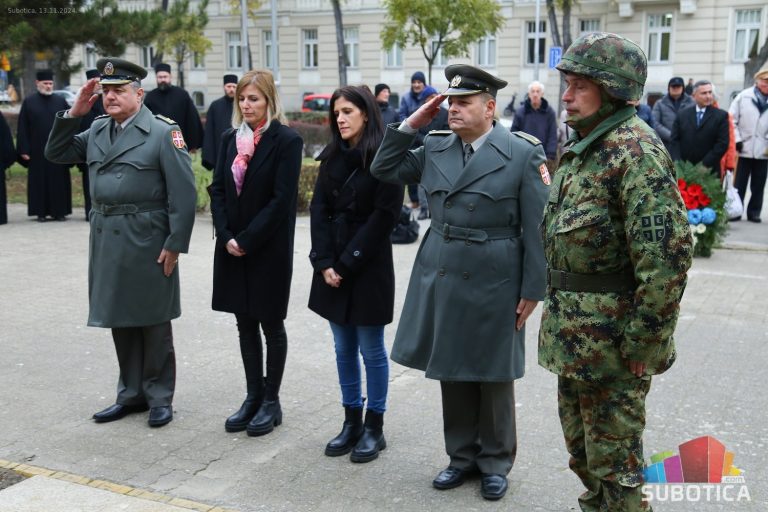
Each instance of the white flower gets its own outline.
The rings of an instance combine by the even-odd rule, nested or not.
[[[702,224],[698,224],[700,225],[695,226],[696,233],[701,234],[705,232],[707,228],[706,229],[706,225]]]

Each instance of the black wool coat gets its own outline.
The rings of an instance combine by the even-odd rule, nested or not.
[[[211,196],[211,209],[217,238],[214,255],[212,309],[244,315],[262,321],[273,321],[286,319],[291,284],[298,183],[304,142],[294,130],[273,120],[262,137],[247,168],[241,193],[237,196],[231,166],[237,154],[234,130],[228,130],[222,135],[219,155],[209,192]],[[226,243],[233,238],[247,254],[241,257],[231,256],[226,249]]]
[[[674,159],[697,163],[701,163],[712,170],[713,174],[720,178],[720,161],[727,150],[729,142],[729,129],[728,112],[711,106],[706,108],[701,124],[697,127],[696,118],[696,109],[695,105],[680,110],[673,125],[672,134],[673,143],[677,144],[678,155]]]
[[[312,245],[310,257],[314,270],[309,300],[309,308],[327,320],[344,325],[372,326],[392,323],[394,308],[394,271],[390,235],[396,223],[403,200],[403,187],[384,183],[374,178],[363,165],[360,150],[343,147],[341,152],[325,157],[321,155],[321,164],[310,208]],[[341,286],[335,289],[325,283],[321,271],[331,267],[342,277]]]

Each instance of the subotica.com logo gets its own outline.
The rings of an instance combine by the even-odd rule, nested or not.
[[[752,501],[742,471],[733,464],[735,455],[726,449],[722,443],[712,436],[703,436],[683,443],[679,445],[679,454],[669,451],[658,453],[652,456],[644,471],[646,485],[642,489],[647,501],[718,501],[725,502]]]

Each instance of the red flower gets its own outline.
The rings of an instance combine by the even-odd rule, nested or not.
[[[699,202],[698,197],[694,197],[686,190],[680,192],[685,205],[686,209],[690,210],[698,207]]]
[[[684,179],[678,178],[677,181],[679,189],[682,191],[686,189],[687,185]]]
[[[690,195],[699,198],[702,196],[703,192],[701,185],[693,183],[694,184],[689,184],[686,189],[689,194]]]
[[[703,193],[702,193],[699,198],[699,202],[701,207],[705,207],[709,205],[711,201],[710,197]]]

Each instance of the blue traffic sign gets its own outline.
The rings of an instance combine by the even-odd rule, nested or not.
[[[549,68],[554,69],[559,63],[561,59],[562,55],[562,47],[555,46],[550,48],[549,53]]]

